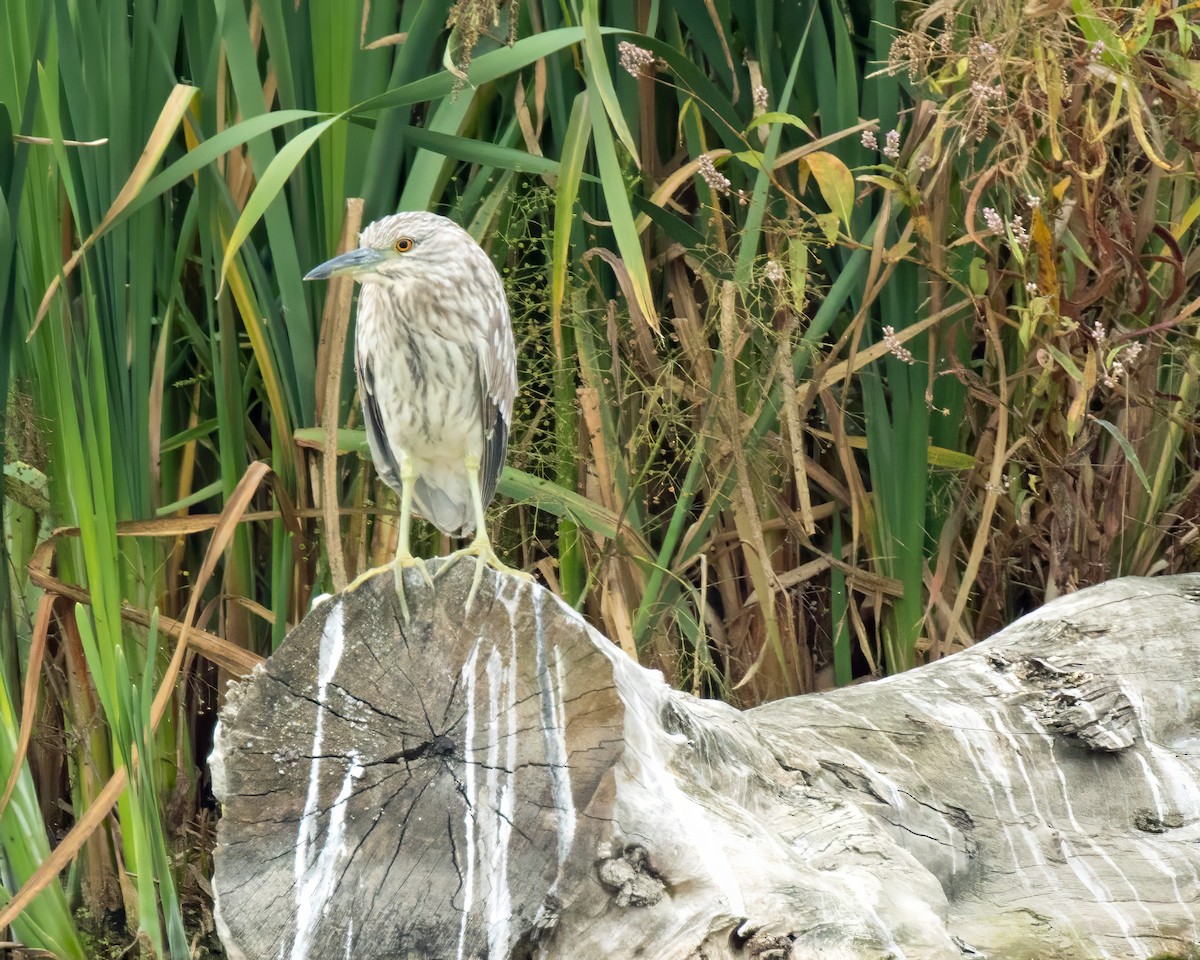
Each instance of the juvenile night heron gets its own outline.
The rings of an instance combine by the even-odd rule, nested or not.
[[[404,212],[375,221],[361,231],[359,248],[330,260],[307,273],[306,281],[348,274],[362,284],[357,307],[356,368],[369,446],[380,477],[400,495],[399,539],[394,568],[396,586],[404,616],[409,617],[403,582],[405,568],[417,565],[430,581],[423,562],[410,553],[410,523],[413,510],[449,536],[475,535],[470,545],[451,556],[475,556],[476,571],[466,605],[469,610],[481,579],[483,563],[508,572],[493,551],[486,531],[484,509],[493,497],[503,466],[516,388],[515,348],[508,307],[500,275],[486,253],[465,230],[442,216],[425,212]]]

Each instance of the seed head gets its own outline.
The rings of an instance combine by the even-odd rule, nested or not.
[[[729,194],[731,190],[731,181],[717,170],[711,155],[706,153],[701,156],[698,161],[698,169],[701,176],[709,187],[721,194]]]
[[[981,104],[987,104],[1002,99],[1004,95],[1004,90],[1002,86],[998,85],[993,85],[979,81],[974,81],[971,85],[971,92],[974,99]]]
[[[1018,215],[1012,218],[1009,225],[1015,239],[1021,247],[1027,247],[1030,241],[1030,237],[1023,224],[1023,220],[1022,216]]]
[[[620,41],[618,45],[619,63],[630,75],[636,78],[640,78],[651,74],[656,60],[652,52],[629,41]]]
[[[896,335],[894,327],[889,325],[882,328],[884,342],[890,353],[898,359],[907,364],[915,364],[916,360],[915,356],[905,347],[900,342]]]
[[[893,129],[886,134],[885,141],[885,145],[882,151],[883,155],[888,158],[894,160],[899,159],[900,153],[900,135],[898,130]]]

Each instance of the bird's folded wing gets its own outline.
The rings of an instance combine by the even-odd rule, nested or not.
[[[478,369],[484,446],[480,467],[480,484],[483,503],[487,505],[494,494],[504,463],[514,400],[517,386],[515,349],[507,305],[499,299],[487,313],[485,341],[480,344]]]
[[[386,431],[375,390],[375,378],[369,358],[356,350],[356,364],[366,433],[373,460],[380,478],[390,487],[399,493],[401,488],[400,470],[387,438]]]

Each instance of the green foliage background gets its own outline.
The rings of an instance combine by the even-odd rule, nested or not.
[[[318,594],[392,554],[394,504],[364,456],[345,337],[348,301],[300,277],[335,251],[346,224],[403,209],[436,209],[466,225],[504,269],[520,346],[522,394],[493,524],[509,560],[534,570],[628,651],[690,691],[748,704],[897,670],[954,652],[1054,595],[1110,577],[1195,568],[1200,540],[1196,404],[1200,189],[1200,4],[1149,0],[1097,8],[1088,0],[844,0],[627,0],[406,2],[7,0],[0,40],[0,397],[4,397],[0,645],[0,771],[10,783],[0,820],[2,900],[25,888],[13,934],[59,957],[86,958],[137,939],[147,955],[199,956],[214,948],[206,889],[213,812],[202,772],[221,680],[270,652]],[[450,546],[425,529],[425,553]]]

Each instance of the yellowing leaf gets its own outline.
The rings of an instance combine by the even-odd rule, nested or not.
[[[1164,158],[1152,143],[1146,128],[1147,119],[1153,124],[1153,117],[1144,115],[1142,111],[1143,104],[1140,92],[1130,86],[1129,91],[1128,108],[1132,127],[1136,137],[1151,162],[1168,172],[1176,172],[1181,169],[1181,164],[1173,164]],[[1152,127],[1152,132],[1157,132],[1156,128]]]
[[[822,196],[833,213],[837,215],[848,230],[853,207],[855,190],[854,177],[844,162],[831,153],[820,151],[806,156],[805,162],[816,180]]]
[[[1097,374],[1097,353],[1089,349],[1082,376],[1082,380],[1070,407],[1067,418],[1067,428],[1068,438],[1073,440],[1082,424],[1085,417],[1092,390],[1096,382]]]
[[[929,445],[927,449],[927,461],[930,466],[934,466],[957,470],[972,469],[977,465],[978,461],[975,456],[939,446]]]
[[[1040,207],[1033,209],[1031,229],[1031,239],[1033,248],[1037,254],[1038,287],[1042,294],[1049,298],[1051,309],[1057,313],[1059,308],[1059,285],[1056,266],[1056,253],[1052,234]]]
[[[861,182],[872,183],[884,189],[892,191],[896,191],[900,189],[900,185],[893,178],[879,175],[860,175],[857,179]]]
[[[835,213],[818,214],[815,218],[827,241],[831,245],[836,244],[838,237],[838,217]]]
[[[776,112],[765,112],[751,120],[747,127],[747,132],[757,127],[767,124],[782,123],[794,126],[811,135],[811,130],[800,118],[790,113]]]
[[[1200,216],[1200,195],[1191,204],[1181,219],[1177,227],[1172,227],[1172,232],[1178,241],[1184,234]]]

